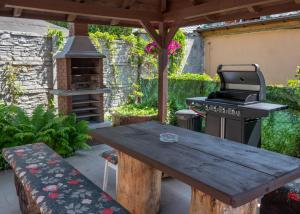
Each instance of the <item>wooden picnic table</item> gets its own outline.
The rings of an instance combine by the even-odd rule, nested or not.
[[[291,157],[208,135],[168,125],[163,125],[157,122],[146,122],[146,123],[100,129],[90,132],[97,143],[107,144],[119,151],[117,201],[133,213],[140,214],[146,213],[150,214],[159,212],[161,171],[193,187],[189,214],[221,214],[225,213],[250,214],[256,214],[258,198],[300,177],[300,159]],[[179,143],[164,143],[160,141],[160,134],[167,132],[179,134]]]

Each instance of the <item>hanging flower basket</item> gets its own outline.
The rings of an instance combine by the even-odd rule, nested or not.
[[[169,57],[172,56],[176,55],[177,50],[181,48],[181,46],[178,41],[174,40],[172,40],[168,46],[168,55]],[[152,55],[158,55],[159,51],[159,48],[156,42],[152,42],[148,44],[145,47],[145,52]]]

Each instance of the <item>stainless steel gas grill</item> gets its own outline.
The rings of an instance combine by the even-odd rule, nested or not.
[[[266,99],[266,87],[264,78],[259,66],[255,64],[249,65],[219,65],[217,73],[220,78],[221,86],[220,91],[213,92],[207,97],[203,97],[187,98],[187,104],[196,111],[205,111],[206,125],[205,132],[208,134],[259,147],[261,139],[261,118],[268,116],[270,112],[286,109],[288,106],[262,102]]]

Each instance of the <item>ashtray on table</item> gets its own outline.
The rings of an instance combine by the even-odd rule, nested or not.
[[[179,136],[177,134],[169,133],[164,133],[160,134],[160,141],[162,142],[169,143],[173,143],[178,142]]]

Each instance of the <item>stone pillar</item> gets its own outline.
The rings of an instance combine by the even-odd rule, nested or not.
[[[57,85],[58,89],[65,90],[70,90],[71,88],[71,67],[70,63],[71,63],[70,59],[64,58],[62,59],[57,59]],[[64,114],[70,114],[72,111],[72,99],[71,97],[63,96],[59,96],[58,99],[58,111]]]

